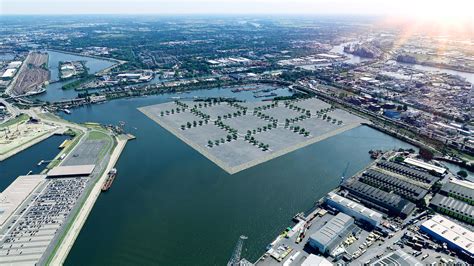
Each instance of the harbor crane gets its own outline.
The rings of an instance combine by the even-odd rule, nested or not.
[[[237,243],[230,259],[227,264],[227,266],[238,266],[242,265],[241,262],[241,255],[244,239],[245,241],[248,237],[241,235]]]
[[[346,166],[341,176],[340,186],[341,185],[343,185],[341,184],[345,181],[345,177],[347,173],[348,168],[349,168],[350,163],[349,161],[346,165]]]

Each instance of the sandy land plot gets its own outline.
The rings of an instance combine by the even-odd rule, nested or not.
[[[304,113],[293,110],[285,107],[280,104],[279,106],[265,110],[262,110],[262,114],[263,113],[272,117],[276,119],[281,123],[283,123],[286,119],[290,119],[298,117],[302,115],[304,115]]]
[[[223,121],[224,124],[229,126],[238,130],[238,133],[242,134],[246,134],[247,130],[251,130],[259,128],[257,127],[262,127],[269,124],[270,122],[261,119],[257,117],[250,114],[246,114],[248,115],[233,118],[224,120]]]
[[[304,141],[308,140],[309,138],[284,128],[278,128],[259,133],[254,136],[258,141],[269,145],[271,151],[273,152],[290,147]]]
[[[323,101],[316,98],[309,98],[311,99],[307,99],[294,103],[294,105],[295,105],[302,108],[307,109],[312,111],[312,113],[316,113],[318,111],[322,109],[329,108],[331,107],[331,105]]]
[[[233,107],[225,103],[221,103],[221,104],[200,108],[199,110],[204,113],[208,115],[210,115],[212,121],[213,120],[217,119],[220,115],[220,117],[231,114],[231,115],[236,112],[240,110],[239,109],[235,107]]]

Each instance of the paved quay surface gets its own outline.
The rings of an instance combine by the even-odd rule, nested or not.
[[[93,187],[91,192],[87,198],[84,204],[76,217],[53,257],[50,263],[52,265],[62,265],[66,258],[82,228],[97,199],[100,195],[102,186],[106,180],[108,175],[108,172],[114,167],[128,140],[126,139],[118,139],[117,144],[111,156],[108,164],[104,172],[100,178]]]
[[[193,148],[227,172],[233,174],[291,152],[357,127],[367,121],[346,111],[333,108],[327,103],[315,98],[311,98],[300,101],[280,102],[278,104],[261,102],[255,103],[208,103],[187,101],[179,102],[171,102],[138,108],[141,112]],[[257,142],[252,144],[249,138]],[[266,149],[259,145],[267,145]]]

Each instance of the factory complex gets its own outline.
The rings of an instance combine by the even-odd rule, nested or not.
[[[340,186],[318,201],[310,211],[297,214],[293,219],[295,224],[289,227],[268,246],[266,252],[254,265],[262,265],[326,265],[341,264],[348,265],[422,265],[440,263],[458,263],[465,264],[474,262],[474,236],[472,224],[473,207],[471,198],[474,193],[472,183],[458,179],[444,168],[429,161],[423,161],[411,152],[399,150],[382,153],[367,167],[350,178],[342,178]]]

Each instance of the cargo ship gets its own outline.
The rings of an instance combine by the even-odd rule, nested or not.
[[[117,172],[118,171],[114,168],[109,171],[107,179],[103,185],[102,187],[102,191],[108,191],[112,184],[116,176]]]

